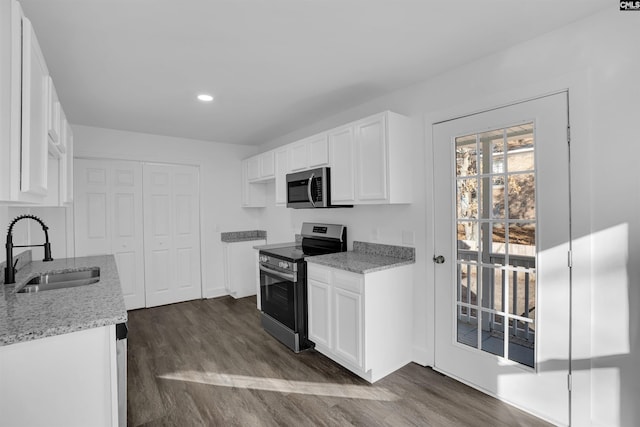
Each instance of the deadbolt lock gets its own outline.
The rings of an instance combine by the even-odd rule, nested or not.
[[[445,260],[444,256],[440,255],[433,257],[433,261],[437,264],[442,264],[446,261]]]

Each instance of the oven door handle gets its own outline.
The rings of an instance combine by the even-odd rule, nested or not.
[[[313,181],[315,175],[316,174],[312,173],[309,179],[308,184],[307,190],[309,201],[311,204],[314,209],[316,207],[312,194],[312,189],[311,189]]]
[[[292,282],[296,282],[296,278],[294,274],[285,273],[278,271],[270,269],[261,265],[259,267],[260,270],[273,275]]]

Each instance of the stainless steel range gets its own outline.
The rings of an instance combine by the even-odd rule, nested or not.
[[[307,338],[308,329],[307,322],[307,292],[306,265],[304,258],[308,256],[346,251],[346,227],[341,225],[313,223],[303,223],[301,232],[302,238],[301,244],[297,245],[259,251],[261,314],[261,322],[265,330],[280,341],[296,352],[308,348],[313,345]]]

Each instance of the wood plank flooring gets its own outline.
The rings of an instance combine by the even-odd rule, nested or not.
[[[261,329],[254,296],[238,300],[229,297],[206,300],[200,300],[129,312],[128,367],[128,425],[133,426],[541,426],[549,424],[429,369],[412,363],[372,385],[361,379],[314,350],[295,354]]]

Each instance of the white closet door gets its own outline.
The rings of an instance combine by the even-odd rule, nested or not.
[[[143,166],[144,186],[145,270],[147,274],[146,299],[148,307],[184,301],[202,297],[200,274],[199,200],[198,167],[146,164]]]
[[[126,308],[130,310],[145,307],[145,287],[143,247],[142,204],[142,168],[140,163],[123,161],[75,159],[75,182],[76,200],[74,204],[75,228],[75,246],[76,256],[85,256],[113,254],[116,260]]]
[[[142,203],[142,168],[139,162],[112,162],[111,188],[112,200],[111,210],[113,227],[112,232],[112,252],[115,256],[127,310],[145,307],[145,292],[144,249]]]
[[[108,179],[110,163],[104,161],[76,159],[74,167],[76,171],[75,178],[75,189],[77,196],[74,206],[75,228],[75,248],[76,256],[86,256],[110,254],[111,248],[110,215],[108,214],[109,196]]]

